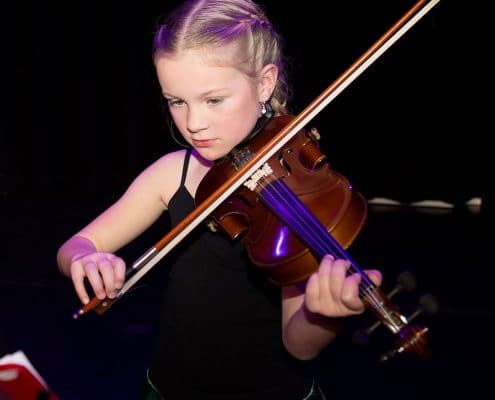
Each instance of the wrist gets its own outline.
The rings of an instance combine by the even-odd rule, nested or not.
[[[334,330],[340,330],[342,322],[342,319],[338,317],[332,317],[326,316],[322,314],[313,312],[307,307],[305,302],[303,302],[302,307],[302,312],[305,318],[309,323],[313,325],[317,325]]]
[[[60,272],[66,276],[70,276],[70,270],[71,264],[81,258],[97,251],[96,247],[90,240],[83,237],[74,236],[61,246],[57,254],[57,262]]]

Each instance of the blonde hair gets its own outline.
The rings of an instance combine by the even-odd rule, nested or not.
[[[237,51],[234,54],[242,56],[236,58],[232,52],[224,52],[231,55],[228,62],[251,77],[256,77],[263,67],[268,64],[275,64],[279,70],[277,83],[269,102],[276,115],[287,114],[288,87],[284,68],[281,38],[267,18],[262,7],[249,0],[189,0],[184,3],[167,17],[155,34],[153,42],[153,56],[163,53],[173,55],[183,50],[209,47],[230,46]]]

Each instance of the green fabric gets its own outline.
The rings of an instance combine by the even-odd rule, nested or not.
[[[315,381],[313,381],[313,384],[311,389],[308,395],[303,398],[302,400],[324,400],[326,399],[324,394],[321,389]]]
[[[163,399],[153,388],[149,387],[149,389],[145,395],[141,397],[141,400],[163,400]]]
[[[155,388],[149,377],[149,370],[147,370],[146,375],[146,380],[145,387],[142,393],[139,398],[139,400],[164,400],[162,396],[160,394]]]
[[[155,389],[147,373],[146,386],[144,393],[140,396],[140,400],[165,400]],[[302,400],[324,400],[326,399],[322,391],[315,381],[313,384],[310,391]],[[279,400],[278,398],[273,400]]]

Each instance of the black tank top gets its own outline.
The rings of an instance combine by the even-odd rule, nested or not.
[[[150,370],[151,380],[167,400],[182,399],[227,399],[231,400],[300,399],[309,391],[311,380],[307,375],[305,365],[291,357],[284,348],[281,337],[280,289],[267,281],[259,270],[249,262],[243,243],[232,241],[224,235],[210,232],[204,225],[199,225],[172,253],[172,263],[165,293],[158,344]],[[180,187],[169,202],[169,209],[172,226],[176,225],[194,209],[194,200],[184,185],[191,152],[187,151],[185,156]]]

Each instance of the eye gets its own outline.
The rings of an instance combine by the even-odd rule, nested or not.
[[[169,107],[173,107],[180,106],[184,104],[184,101],[179,99],[167,98],[166,100]]]
[[[207,103],[210,104],[215,105],[221,103],[223,99],[221,98],[209,98],[208,100],[207,98]]]

